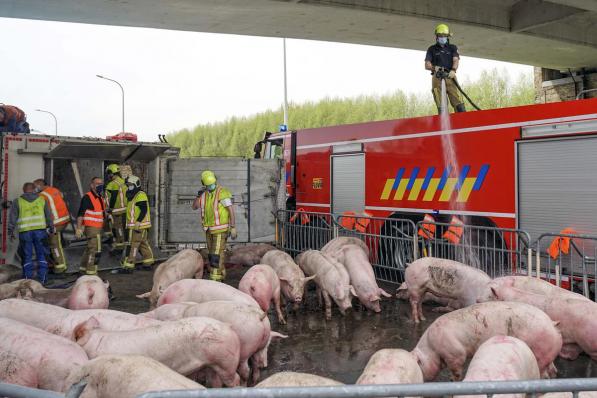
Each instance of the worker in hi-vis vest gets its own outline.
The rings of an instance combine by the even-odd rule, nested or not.
[[[126,180],[127,192],[126,223],[126,227],[128,231],[128,240],[121,265],[126,273],[134,272],[137,252],[141,253],[142,259],[142,268],[146,270],[151,270],[154,262],[154,256],[148,238],[148,232],[151,227],[150,212],[148,197],[146,193],[141,189],[141,182],[138,176],[130,175]]]
[[[209,258],[209,262],[211,266],[210,279],[216,281],[224,281],[226,274],[224,253],[228,236],[233,239],[237,239],[237,232],[235,226],[235,215],[233,209],[233,199],[230,191],[218,185],[215,174],[211,171],[207,170],[201,174],[201,180],[202,184],[206,189],[199,192],[191,207],[195,210],[200,209],[201,213],[201,219],[206,238]]]
[[[126,205],[126,184],[120,173],[120,166],[117,164],[109,164],[106,169],[107,184],[105,192],[106,202],[106,211],[111,220],[110,225],[113,238],[112,250],[123,250],[125,241],[124,232]]]
[[[93,177],[90,186],[90,190],[82,197],[77,218],[77,224],[75,236],[79,239],[87,237],[87,245],[82,257],[80,265],[79,272],[89,275],[96,275],[99,261],[101,257],[102,239],[101,240],[105,217],[105,203],[103,195],[103,179],[98,177]]]
[[[35,255],[38,265],[37,278],[42,284],[46,283],[48,269],[48,265],[45,258],[46,252],[43,241],[47,238],[47,233],[53,233],[54,227],[52,221],[50,210],[45,200],[38,195],[35,191],[35,185],[29,182],[24,184],[23,189],[23,194],[14,201],[10,209],[7,231],[11,241],[15,239],[15,229],[19,234],[19,242],[23,255],[22,259],[23,275],[24,279],[32,279],[34,272],[33,252],[35,249]]]
[[[51,214],[54,227],[54,233],[49,234],[49,244],[50,254],[54,263],[53,270],[55,274],[63,273],[67,270],[67,266],[62,243],[62,238],[61,234],[71,221],[71,217],[62,193],[59,189],[48,185],[45,179],[40,179],[34,180],[35,191],[45,200],[49,207]]]

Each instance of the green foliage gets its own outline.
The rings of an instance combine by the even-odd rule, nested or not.
[[[373,121],[431,115],[437,112],[430,93],[418,94],[407,94],[398,90],[391,94],[380,96],[368,96],[364,95],[354,98],[325,98],[319,101],[299,104],[291,103],[289,107],[289,126],[293,129],[301,129]],[[200,156],[252,156],[254,143],[262,139],[264,131],[277,131],[277,127],[283,119],[283,112],[281,108],[276,110],[269,110],[247,117],[234,117],[221,122],[199,125],[192,130],[186,129],[170,134],[167,138],[171,144],[181,148],[181,157]],[[490,71],[483,71],[479,79],[473,82],[467,81],[462,82],[462,87],[480,108],[488,109],[531,104],[534,100],[534,89],[531,75],[521,75],[514,83],[506,70],[499,71],[495,69]],[[467,109],[473,108],[467,104]]]

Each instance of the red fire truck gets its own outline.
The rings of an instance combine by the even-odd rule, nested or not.
[[[449,126],[443,126],[439,116],[433,116],[335,126],[273,134],[267,138],[265,158],[281,151],[275,147],[282,147],[285,166],[288,208],[339,214],[349,211],[382,217],[405,218],[420,222],[426,214],[433,214],[437,221],[449,223],[453,215],[465,218],[467,224],[523,229],[534,239],[544,232],[557,232],[568,226],[580,233],[597,235],[597,99],[589,99],[455,114],[449,116]]]

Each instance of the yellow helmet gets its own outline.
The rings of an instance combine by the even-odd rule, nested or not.
[[[120,172],[120,166],[117,164],[109,164],[106,168],[106,172],[113,174]]]
[[[435,29],[435,34],[438,35],[444,35],[451,36],[448,25],[441,23],[443,24],[438,24]]]
[[[202,172],[201,177],[201,181],[204,186],[208,186],[216,183],[217,180],[215,175],[212,171],[208,170]]]

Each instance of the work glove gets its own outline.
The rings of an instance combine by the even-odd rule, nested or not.
[[[456,75],[456,72],[454,70],[450,70],[449,75],[448,73],[448,78],[453,79],[455,79]]]
[[[433,69],[434,73],[438,73],[436,72],[440,71],[441,67],[439,66],[434,66]]]
[[[238,235],[235,227],[231,227],[229,231],[230,238],[233,240],[236,240]]]
[[[84,233],[83,229],[79,228],[76,228],[75,233],[75,237],[78,239],[82,239],[84,235]]]
[[[46,231],[48,235],[52,235],[55,234],[56,230],[55,232],[55,227],[53,226],[49,226],[51,227],[46,228]]]

